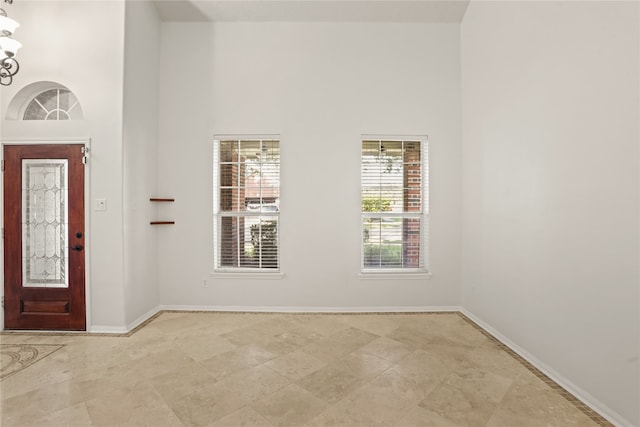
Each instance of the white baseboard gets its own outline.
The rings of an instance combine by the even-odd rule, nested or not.
[[[132,331],[137,327],[155,315],[161,310],[160,306],[156,306],[147,312],[128,324],[124,327],[94,325],[92,325],[87,331],[88,333],[105,334],[126,334]]]
[[[495,329],[470,312],[461,307],[460,312],[469,318],[497,339],[530,363],[555,382],[574,396],[610,422],[619,427],[633,427],[633,424],[582,389],[574,384],[547,365],[519,346]]]
[[[96,325],[92,325],[87,331],[88,333],[105,334],[125,334],[130,331],[125,327],[106,326]]]
[[[155,315],[162,310],[160,306],[156,306],[127,325],[127,332],[129,332],[133,330],[140,325]]]
[[[460,311],[460,306],[433,306],[411,307],[293,307],[289,306],[281,307],[257,306],[207,306],[185,305],[160,305],[150,310],[133,321],[123,327],[92,325],[87,332],[91,333],[110,334],[125,334],[130,332],[143,323],[161,311],[165,310],[174,311],[198,311],[221,312],[250,312],[273,313],[342,313],[346,314],[351,313],[409,313],[422,312],[426,313],[445,312],[456,312]]]
[[[242,312],[286,313],[385,313],[446,312],[456,312],[460,311],[460,306],[432,306],[410,307],[307,307],[295,307],[287,306],[283,307],[255,306],[204,306],[165,305],[160,306],[160,310],[181,311]]]

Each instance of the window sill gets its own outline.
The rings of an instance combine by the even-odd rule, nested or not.
[[[226,279],[248,279],[271,280],[280,280],[284,278],[284,273],[280,272],[262,272],[240,271],[217,271],[215,270],[209,273],[213,278]]]
[[[385,272],[374,271],[370,272],[362,272],[357,275],[360,280],[385,280],[389,279],[396,280],[429,280],[432,276],[431,272],[426,271],[406,272],[402,273],[398,272]]]

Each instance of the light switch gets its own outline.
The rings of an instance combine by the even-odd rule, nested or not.
[[[94,202],[94,207],[95,211],[105,211],[107,210],[106,199],[102,198],[98,199],[95,199]]]

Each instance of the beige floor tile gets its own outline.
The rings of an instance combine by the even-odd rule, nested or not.
[[[93,425],[85,404],[86,403],[82,402],[70,407],[65,408],[52,413],[47,414],[41,418],[32,420],[29,424],[30,427],[90,427]]]
[[[132,388],[126,389],[121,389],[120,393],[115,393],[107,398],[103,396],[85,402],[91,419],[92,425],[109,427],[119,425],[144,426],[180,426],[181,422],[156,391],[148,383],[140,383]]]
[[[204,361],[216,355],[235,350],[238,347],[224,338],[212,333],[203,333],[195,336],[183,336],[178,338],[171,343],[174,346],[181,349],[186,354],[196,361]]]
[[[265,342],[273,338],[269,333],[266,334],[262,331],[256,329],[256,328],[248,326],[240,329],[237,329],[227,333],[220,335],[224,338],[229,342],[238,346],[243,346]]]
[[[357,409],[342,403],[332,406],[304,425],[306,427],[366,427],[384,425],[384,423],[374,419],[365,413],[358,413]]]
[[[66,398],[69,405],[85,400],[117,388],[121,388],[140,380],[135,377],[123,381],[117,376],[108,375],[107,370],[103,368],[97,367],[88,380],[85,375],[78,375],[73,362],[67,358],[64,365],[57,362],[49,365],[42,361],[42,366],[31,366],[10,377],[6,378],[0,382],[0,395],[4,401],[10,398],[32,392],[36,392],[45,394],[50,393]],[[58,377],[58,382],[54,383],[50,381]]]
[[[129,357],[134,360],[147,357],[152,354],[168,350],[174,347],[174,339],[176,339],[175,333],[169,336],[161,330],[150,325],[149,327],[143,328],[128,339],[122,339],[123,342],[127,341],[127,352]]]
[[[394,426],[399,427],[460,427],[460,425],[435,413],[417,406],[407,412]],[[510,426],[515,427],[515,425]]]
[[[167,401],[172,401],[197,393],[201,391],[205,392],[210,386],[216,382],[214,378],[205,368],[198,364],[193,364],[189,366],[151,378],[149,381],[158,393]]]
[[[453,385],[463,390],[468,390],[472,391],[474,395],[481,399],[496,403],[500,403],[509,389],[510,389],[513,383],[513,379],[503,375],[494,373],[475,367],[470,367],[462,364],[445,380],[445,384]]]
[[[429,342],[434,336],[429,334],[427,329],[416,328],[405,325],[402,325],[386,335],[386,337],[402,344],[412,350],[427,348]]]
[[[20,344],[27,343],[29,339],[29,335],[15,333],[11,332],[0,332],[0,344]],[[49,342],[51,341],[46,341]]]
[[[444,336],[455,341],[457,340],[466,344],[479,345],[485,342],[487,338],[478,330],[459,315],[452,313],[429,316],[421,321],[428,325],[429,332],[437,336]],[[411,324],[404,325],[411,327]]]
[[[451,322],[447,325],[443,325],[437,329],[441,335],[459,343],[476,346],[485,345],[492,341],[484,334],[459,316],[440,316],[444,319],[446,319]]]
[[[499,375],[511,378],[517,383],[527,383],[533,381],[539,381],[537,377],[512,356],[495,345],[478,346],[468,353],[460,366],[467,367],[474,367]]]
[[[513,383],[512,379],[477,369],[469,368],[461,368],[448,375],[446,379],[420,403],[420,406],[462,425],[485,425]]]
[[[249,406],[246,406],[230,414],[211,424],[211,427],[273,427],[273,425],[264,417]]]
[[[298,315],[299,326],[300,325],[324,336],[329,336],[341,331],[350,327],[348,324],[340,320],[337,315],[307,314],[305,315]]]
[[[423,350],[416,350],[404,358],[391,368],[390,371],[396,372],[404,377],[413,381],[418,385],[425,394],[427,394],[434,390],[444,379],[460,365],[460,362],[450,358],[446,358],[432,352]]]
[[[571,410],[565,412],[561,415],[549,415],[541,413],[533,414],[530,412],[521,411],[520,407],[517,409],[506,407],[498,407],[494,412],[485,427],[510,427],[516,425],[519,427],[538,427],[542,426],[549,427],[595,427],[600,425],[582,413]]]
[[[3,426],[27,426],[34,419],[39,419],[46,415],[63,409],[78,403],[71,400],[67,394],[68,384],[65,382],[45,386],[20,395],[7,398],[3,396],[1,416]]]
[[[362,315],[355,315],[351,316],[344,321],[351,326],[370,333],[380,336],[384,336],[390,333],[399,327],[400,323],[396,321],[397,315],[391,315],[366,314]]]
[[[458,314],[330,315],[317,314],[183,313],[164,312],[130,336],[117,336],[34,334],[0,334],[0,342],[18,344],[62,344],[63,349],[0,381],[0,424],[10,426],[155,426],[288,426],[323,426],[428,425],[448,427],[471,425],[492,427],[593,426],[594,421]]]
[[[209,313],[199,313],[195,315],[193,313],[184,312],[180,313],[164,313],[152,321],[149,326],[161,331],[165,337],[172,338],[180,336],[191,335],[196,334],[206,329],[206,330],[212,332],[221,330],[215,327],[220,325],[220,323],[224,323],[225,314]],[[232,328],[239,328],[251,323],[248,317],[240,314],[232,319]]]
[[[50,386],[44,386],[43,389],[50,387],[54,393],[59,393],[66,396],[69,404],[75,404],[80,402],[102,397],[109,397],[115,394],[120,393],[122,389],[130,388],[132,383],[139,379],[133,378],[126,382],[111,376],[106,376],[88,380],[78,380],[74,379],[70,381]],[[62,384],[62,388],[58,387]]]
[[[55,384],[64,381],[69,381],[73,378],[73,374],[69,368],[69,357],[64,347],[38,361],[37,361],[26,369],[16,372],[5,378],[0,383],[0,392],[6,398],[25,393],[50,384]]]
[[[285,332],[288,322],[277,322],[276,319],[272,319],[267,322],[246,327],[220,335],[229,342],[239,347],[244,346],[259,346],[276,355],[280,355],[294,351],[299,348],[299,345],[290,341],[278,339],[278,336]]]
[[[128,379],[142,378],[149,379],[167,373],[173,372],[180,369],[194,365],[196,362],[188,356],[178,349],[169,349],[158,353],[154,353],[145,358],[133,360],[129,363],[124,363],[108,369],[108,375],[120,378],[124,381]]]
[[[331,362],[359,349],[377,338],[379,336],[351,327],[347,327],[329,336],[302,347],[303,351],[327,362]]]
[[[378,335],[367,332],[353,327],[348,328],[340,331],[330,336],[331,339],[336,342],[345,345],[351,345],[353,348],[353,350],[357,349],[365,345],[378,338]]]
[[[255,367],[233,374],[218,382],[218,385],[229,393],[248,402],[252,402],[277,391],[285,387],[291,383],[289,379],[279,374],[265,365]]]
[[[326,408],[327,404],[302,388],[292,384],[276,393],[270,395],[251,405],[256,411],[262,415],[275,426],[280,427],[286,427],[302,425],[316,416]]]
[[[272,341],[278,336],[289,330],[297,327],[296,323],[283,317],[270,318],[262,322],[258,322],[229,332],[221,335],[230,342],[239,346],[254,344],[266,343]]]
[[[220,419],[247,405],[248,401],[232,393],[224,386],[219,383],[212,383],[214,384],[204,385],[188,394],[173,398],[170,397],[164,398],[168,405],[179,419],[184,426],[208,426]]]
[[[319,340],[325,337],[319,333],[308,328],[303,326],[295,326],[277,335],[274,337],[281,341],[300,347],[304,346]]]
[[[228,352],[222,353],[200,362],[201,365],[206,368],[215,379],[219,380],[231,374],[257,366],[271,360],[275,359],[277,355],[270,352],[259,346],[244,346]]]
[[[586,427],[598,425],[583,413],[577,410],[574,406],[558,393],[539,380],[537,383],[532,382],[528,384],[514,384],[505,395],[500,404],[487,423],[487,427],[498,427],[516,424],[520,426],[531,427],[542,425],[549,426],[582,426]]]
[[[295,351],[277,358],[266,363],[267,366],[279,373],[294,381],[304,377],[316,371],[326,365],[326,362],[320,360],[302,351]]]
[[[296,345],[289,342],[283,341],[276,338],[273,338],[257,344],[258,345],[267,351],[278,356],[279,356],[298,350],[300,347]]]
[[[332,362],[354,351],[353,346],[349,344],[341,344],[334,341],[330,338],[323,338],[305,346],[300,349],[308,354],[312,354],[315,357],[326,362]]]
[[[294,318],[291,318],[280,315],[272,315],[269,319],[259,323],[251,326],[255,330],[263,334],[264,335],[272,338],[286,331],[296,327],[297,323]]]
[[[477,347],[471,344],[467,344],[444,337],[436,337],[429,340],[429,342],[422,348],[437,354],[441,357],[458,361],[462,361]]]
[[[416,381],[409,379],[400,375],[392,370],[389,370],[376,377],[363,387],[356,393],[358,398],[364,398],[374,402],[384,402],[388,405],[392,405],[394,408],[405,409],[415,406],[425,397],[425,393]]]
[[[392,426],[404,416],[407,411],[414,407],[421,397],[419,391],[415,390],[410,381],[398,375],[391,373],[384,373],[328,409],[308,423],[309,427],[330,426]]]
[[[360,349],[364,352],[395,363],[399,361],[412,352],[408,347],[401,343],[385,337],[381,337],[372,341]]]
[[[220,335],[258,323],[263,320],[260,316],[250,313],[220,313],[212,312],[210,313],[195,313],[189,314],[191,319],[196,321],[198,325],[191,334],[197,334],[203,331]],[[188,335],[186,332],[184,335]]]
[[[313,373],[299,380],[297,384],[317,397],[328,403],[333,404],[343,399],[362,385],[364,381],[354,375],[346,368],[340,364],[333,364],[324,367]]]
[[[78,343],[66,345],[64,349],[68,355],[69,359],[69,363],[68,367],[74,379],[83,379],[87,380],[100,378],[104,376],[106,371],[117,366],[123,366],[132,362],[128,349],[129,349],[127,338],[93,337],[89,337],[92,339],[81,339]]]
[[[369,380],[387,370],[393,366],[393,362],[383,359],[367,353],[361,350],[357,350],[333,362],[335,364],[341,366],[357,377],[363,380]]]

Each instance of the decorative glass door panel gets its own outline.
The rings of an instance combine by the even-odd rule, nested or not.
[[[64,159],[22,159],[22,211],[23,225],[22,248],[22,275],[24,287],[49,287],[64,288],[68,287],[68,244],[67,240],[68,216],[68,161]]]

